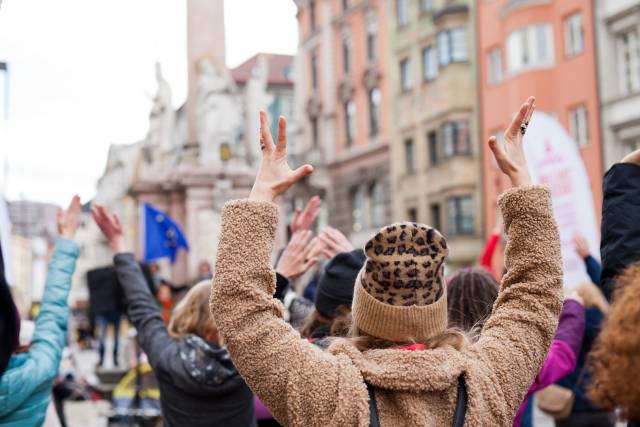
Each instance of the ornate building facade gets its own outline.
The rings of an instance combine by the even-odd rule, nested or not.
[[[475,2],[466,0],[451,1],[437,0],[399,0],[386,3],[387,26],[389,30],[392,133],[391,154],[391,177],[395,220],[407,220],[427,223],[441,230],[452,249],[448,261],[454,268],[475,263],[482,248],[484,231],[483,227],[481,173],[481,148],[479,140],[475,43]]]
[[[296,114],[299,124],[295,150],[298,156],[317,166],[317,172],[294,193],[294,203],[301,204],[308,193],[320,194],[326,200],[324,220],[348,235],[355,244],[362,243],[375,229],[390,221],[391,207],[389,176],[389,147],[390,127],[388,110],[389,90],[386,67],[388,62],[385,11],[385,2],[377,0],[352,0],[348,1],[320,0],[297,0],[300,41],[296,62]]]

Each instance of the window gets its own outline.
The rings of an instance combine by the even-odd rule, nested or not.
[[[313,116],[310,120],[311,127],[312,147],[317,148],[319,144],[319,135],[318,118]]]
[[[569,119],[570,131],[575,142],[577,143],[579,147],[583,147],[589,144],[588,125],[588,116],[586,106],[580,106],[569,111]]]
[[[502,58],[502,54],[500,48],[493,48],[487,56],[488,70],[488,83],[491,85],[495,85],[500,84],[503,80]]]
[[[465,196],[461,197],[452,197],[447,200],[447,229],[449,235],[466,235],[474,233],[474,216],[472,200],[472,196]]]
[[[355,137],[356,129],[356,122],[355,124],[356,116],[356,106],[354,100],[350,100],[344,103],[345,127],[345,134],[347,141],[347,145],[351,145]]]
[[[347,10],[349,7],[349,1],[347,0],[342,0],[342,4],[343,10]]]
[[[310,58],[311,74],[312,85],[313,89],[317,89],[318,87],[318,71],[317,54],[314,50],[313,52],[312,50]]]
[[[424,48],[422,52],[423,68],[423,80],[428,81],[432,80],[436,78],[438,74],[438,62],[436,49],[432,45]]]
[[[620,72],[620,90],[622,95],[626,95],[632,93],[640,91],[640,39],[638,30],[634,28],[617,36],[618,64]]]
[[[429,160],[431,165],[434,166],[438,164],[440,160],[438,154],[438,140],[436,131],[432,131],[427,134],[427,139],[429,155]]]
[[[418,213],[416,208],[409,208],[407,211],[407,218],[409,222],[417,222]]]
[[[313,32],[316,28],[316,4],[315,0],[310,0],[309,5],[309,11],[310,27]]]
[[[442,133],[443,153],[445,157],[450,157],[458,155],[470,155],[470,139],[469,124],[465,121],[454,121],[446,123],[442,126]]]
[[[379,181],[375,181],[370,187],[369,192],[370,206],[371,204],[370,213],[370,218],[369,223],[371,227],[382,227],[385,223],[385,208],[384,191],[382,183]]]
[[[351,70],[351,52],[352,44],[350,35],[344,34],[342,40],[343,62],[343,71],[345,74],[349,74]]]
[[[584,38],[582,24],[582,15],[578,13],[568,17],[564,23],[564,32],[565,54],[568,58],[582,53],[584,49]]]
[[[401,87],[404,92],[412,88],[411,71],[411,62],[409,58],[405,58],[405,59],[401,61],[400,65],[401,81]]]
[[[440,204],[436,203],[429,205],[431,227],[435,227],[438,231],[442,231],[441,224],[441,208]]]
[[[420,0],[420,7],[421,11],[426,12],[427,12],[432,10],[434,6],[433,4],[433,0]]]
[[[370,131],[371,135],[376,135],[379,131],[380,127],[381,109],[381,105],[382,97],[380,89],[376,87],[369,91],[369,111]]]
[[[361,230],[366,227],[364,211],[365,211],[365,195],[362,187],[358,186],[351,190],[351,197],[352,219],[352,225],[353,231],[357,232]]]
[[[377,34],[378,30],[376,21],[375,16],[368,18],[367,25],[367,36],[366,40],[367,44],[367,60],[371,61],[375,60],[377,56]]]
[[[438,46],[439,62],[442,67],[452,62],[456,62],[465,61],[467,58],[467,43],[466,28],[455,28],[438,33],[437,38]]]
[[[396,0],[396,9],[398,25],[401,26],[406,26],[409,22],[409,0]]]
[[[406,171],[408,174],[416,172],[416,165],[414,151],[414,143],[412,139],[405,140],[405,151]]]
[[[529,69],[536,68],[548,67],[552,65],[554,60],[553,49],[553,38],[551,26],[548,24],[542,24],[522,28],[509,34],[507,41],[508,67],[510,72],[513,73]]]

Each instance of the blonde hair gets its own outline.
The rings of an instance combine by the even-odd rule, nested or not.
[[[444,331],[440,334],[425,340],[408,340],[405,342],[393,342],[368,335],[354,326],[351,330],[347,339],[352,344],[360,351],[364,351],[372,349],[381,349],[393,347],[417,344],[423,344],[426,349],[432,349],[441,348],[446,346],[450,346],[460,351],[467,347],[469,340],[463,331],[455,328],[450,328]]]
[[[217,328],[214,320],[210,312],[209,303],[211,288],[211,281],[207,280],[198,283],[190,289],[183,299],[178,303],[173,312],[169,322],[168,331],[169,335],[176,339],[181,339],[188,335],[193,334],[205,339],[217,334]]]

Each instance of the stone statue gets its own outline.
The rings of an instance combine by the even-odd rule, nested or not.
[[[235,159],[238,149],[238,141],[242,123],[242,114],[241,107],[238,102],[235,87],[226,70],[220,70],[208,57],[200,60],[198,67],[197,118],[197,128],[200,147],[200,164],[219,166],[224,162]]]
[[[247,111],[246,118],[247,139],[246,137],[247,149],[247,163],[254,165],[261,159],[259,137],[259,121],[258,119],[260,110],[269,111],[269,107],[273,101],[273,96],[267,92],[268,84],[269,65],[266,55],[259,55],[256,64],[252,70],[252,75],[247,83],[246,92],[246,107]],[[277,117],[271,117],[271,121],[279,119]]]
[[[155,68],[157,87],[157,91],[153,101],[153,105],[150,114],[150,122],[149,139],[150,145],[157,147],[163,152],[171,151],[174,146],[173,138],[174,126],[174,112],[172,106],[172,96],[170,87],[167,81],[163,77],[160,63],[156,61]]]

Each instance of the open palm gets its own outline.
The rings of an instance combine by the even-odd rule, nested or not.
[[[286,121],[284,117],[280,117],[278,125],[278,133],[275,145],[272,136],[269,131],[267,114],[260,111],[261,135],[260,141],[263,155],[261,164],[249,199],[272,202],[276,197],[284,192],[296,182],[313,172],[313,167],[310,165],[305,165],[293,170],[288,164],[286,147],[287,143],[286,128]]]
[[[529,97],[526,102],[522,105],[510,124],[505,133],[504,142],[504,147],[500,147],[496,137],[494,136],[489,139],[489,146],[501,171],[511,179],[513,186],[529,185],[530,181],[530,177],[527,168],[523,143],[524,135],[521,130],[521,124],[528,126],[535,108],[535,97]]]

